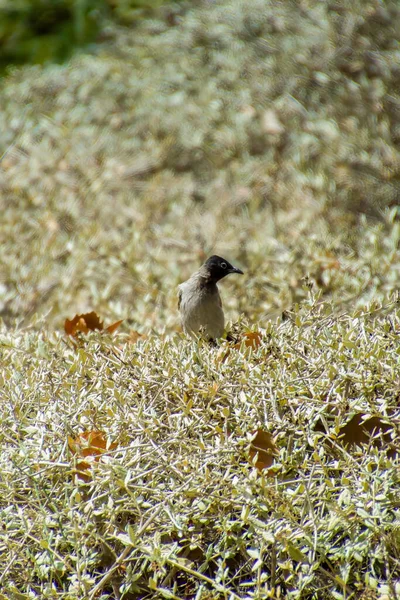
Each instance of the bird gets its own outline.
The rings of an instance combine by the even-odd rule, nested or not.
[[[243,271],[235,267],[225,259],[214,254],[186,281],[178,285],[178,308],[180,312],[182,326],[185,332],[193,337],[204,334],[209,341],[213,341],[223,336],[225,322],[221,299],[217,283],[230,273],[243,274]]]

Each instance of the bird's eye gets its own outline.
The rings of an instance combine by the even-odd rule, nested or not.
[[[221,261],[220,266],[222,269],[226,269],[227,268],[227,264],[226,262],[222,262]]]

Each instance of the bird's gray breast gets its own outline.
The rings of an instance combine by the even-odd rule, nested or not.
[[[179,286],[180,300],[180,310],[183,328],[188,334],[197,334],[203,327],[207,336],[214,339],[222,336],[224,331],[224,315],[221,304],[221,299],[219,293],[218,288],[215,284],[209,285],[203,285],[195,279],[190,279]]]

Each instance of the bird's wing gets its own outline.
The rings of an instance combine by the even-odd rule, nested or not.
[[[178,293],[178,310],[180,310],[182,298],[182,289],[179,288]]]

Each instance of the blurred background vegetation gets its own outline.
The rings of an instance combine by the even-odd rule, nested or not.
[[[65,60],[78,48],[96,42],[105,24],[110,21],[131,26],[139,18],[149,13],[162,4],[163,0],[0,0],[0,70],[4,71],[6,67],[13,64],[34,63],[44,63],[48,61],[60,62]]]
[[[144,327],[170,331],[178,328],[175,287],[210,253],[225,255],[249,271],[248,294],[231,295],[230,316],[244,314],[253,322],[274,311],[281,312],[304,296],[301,280],[309,276],[318,290],[339,308],[382,299],[398,288],[398,209],[400,193],[400,6],[397,0],[292,1],[236,0],[166,3],[143,0],[40,0],[2,4],[2,61],[27,62],[7,72],[0,90],[0,212],[1,270],[0,313],[7,322],[48,311],[56,327],[72,312],[98,309],[111,319],[130,318]]]

